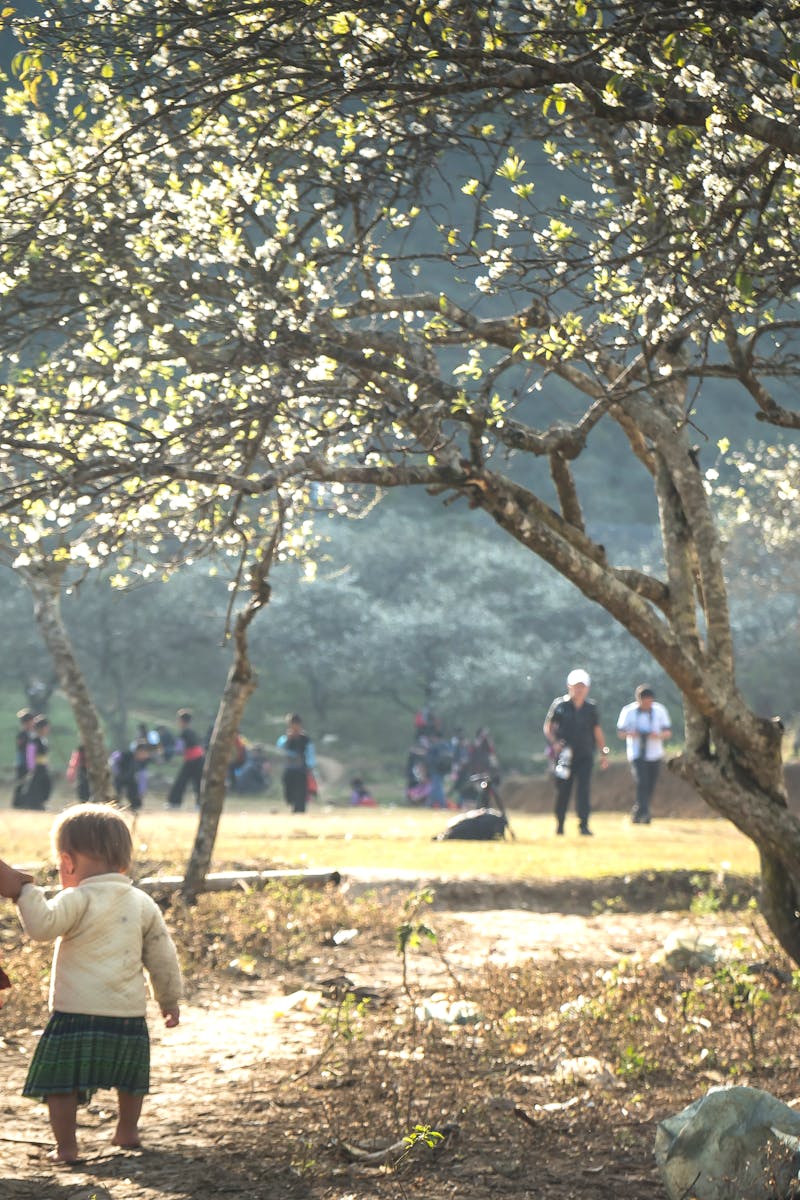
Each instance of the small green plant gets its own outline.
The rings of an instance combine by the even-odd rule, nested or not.
[[[416,1124],[409,1135],[404,1136],[403,1141],[405,1148],[393,1165],[396,1174],[418,1145],[423,1145],[433,1152],[444,1139],[444,1135],[434,1129],[431,1125]],[[408,1193],[399,1178],[396,1182],[403,1200],[408,1200]]]
[[[719,884],[715,882],[708,883],[706,879],[698,875],[693,875],[690,880],[693,887],[697,889],[690,902],[690,912],[695,915],[713,915],[719,912],[722,902],[721,890]]]
[[[621,1053],[617,1067],[617,1074],[631,1078],[641,1078],[654,1069],[654,1064],[649,1060],[645,1051],[638,1049],[632,1045],[627,1045]]]
[[[408,1150],[412,1149],[415,1145],[421,1142],[425,1144],[431,1149],[435,1149],[438,1144],[444,1140],[444,1135],[434,1129],[429,1125],[421,1125],[417,1124],[410,1134],[405,1136],[402,1140],[408,1145]]]
[[[726,1000],[731,1017],[739,1020],[743,1023],[747,1033],[752,1057],[756,1057],[759,1012],[770,999],[770,993],[746,965],[740,962],[732,962],[721,966],[715,971],[712,980],[715,989]]]
[[[424,940],[436,942],[436,932],[421,919],[419,914],[425,905],[432,905],[435,893],[429,888],[424,888],[416,892],[412,892],[406,899],[403,905],[403,918],[396,930],[396,945],[402,961],[402,986],[408,997],[413,1000],[408,981],[408,954],[410,950],[418,948]]]
[[[319,1018],[320,1024],[328,1028],[331,1042],[338,1040],[349,1042],[362,1039],[364,1035],[364,1021],[370,1001],[368,997],[359,999],[351,993],[346,993],[336,1006],[322,1012]]]

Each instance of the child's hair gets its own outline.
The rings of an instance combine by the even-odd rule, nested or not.
[[[51,832],[52,847],[55,857],[62,853],[74,854],[80,853],[106,864],[110,871],[125,871],[130,865],[133,853],[132,840],[128,826],[119,811],[110,805],[86,803],[68,808],[56,819]]]

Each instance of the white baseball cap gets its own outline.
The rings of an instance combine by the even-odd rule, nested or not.
[[[591,681],[589,674],[584,669],[576,669],[571,671],[567,677],[567,687],[579,684],[583,684],[589,688]]]

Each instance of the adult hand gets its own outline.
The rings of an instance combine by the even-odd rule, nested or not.
[[[33,882],[33,876],[25,872],[19,871],[0,859],[0,896],[16,901],[20,894],[22,888],[26,883]]]
[[[171,1028],[177,1026],[180,1020],[180,1010],[178,1006],[171,1009],[162,1009],[162,1014],[164,1018],[166,1027]]]

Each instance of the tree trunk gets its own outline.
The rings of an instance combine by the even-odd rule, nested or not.
[[[101,723],[62,619],[60,608],[60,594],[65,564],[44,561],[20,571],[33,596],[35,617],[43,640],[51,656],[60,686],[69,701],[78,731],[78,738],[85,752],[92,797],[99,802],[110,802],[116,797],[108,763],[108,755]]]
[[[277,531],[267,555],[254,568],[251,579],[251,599],[234,620],[234,655],[216,717],[205,762],[201,787],[201,809],[197,832],[185,873],[181,894],[185,903],[193,903],[203,886],[210,865],[226,794],[228,771],[234,743],[248,699],[257,686],[257,676],[249,660],[247,633],[250,624],[259,610],[269,602],[270,589],[266,579],[277,539]]]
[[[760,907],[766,921],[782,948],[793,961],[800,962],[800,893],[798,889],[796,864],[800,859],[800,823],[788,807],[788,799],[780,753],[781,729],[779,724],[753,717],[753,723],[759,727],[736,746],[712,736],[711,745],[701,752],[687,752],[670,763],[671,768],[693,785],[711,808],[730,821],[756,845],[760,857],[761,879]],[[764,734],[772,729],[773,754],[764,754]]]
[[[238,646],[225,685],[213,729],[205,762],[201,787],[201,809],[197,832],[186,870],[181,894],[185,902],[192,903],[201,890],[210,865],[227,789],[227,776],[235,738],[247,701],[257,685],[257,677],[249,662],[245,645],[243,653]]]
[[[544,512],[540,501],[500,476],[485,474],[486,485],[474,499],[503,529],[547,561],[615,617],[651,654],[683,692],[687,723],[686,753],[673,765],[713,809],[736,825],[758,848],[762,866],[761,910],[779,944],[794,961],[800,963],[800,888],[793,883],[800,854],[800,821],[788,809],[781,753],[781,726],[752,713],[737,690],[725,620],[708,618],[707,629],[715,625],[713,646],[704,643],[697,628],[691,564],[704,560],[698,588],[705,607],[722,606],[723,581],[717,563],[717,545],[708,548],[692,535],[692,518],[700,511],[696,524],[710,542],[702,492],[691,478],[684,490],[696,489],[690,503],[683,503],[667,472],[659,488],[663,548],[669,573],[663,613],[647,596],[652,581],[613,570],[598,553],[588,554],[581,545],[582,531],[570,528],[558,515]]]

